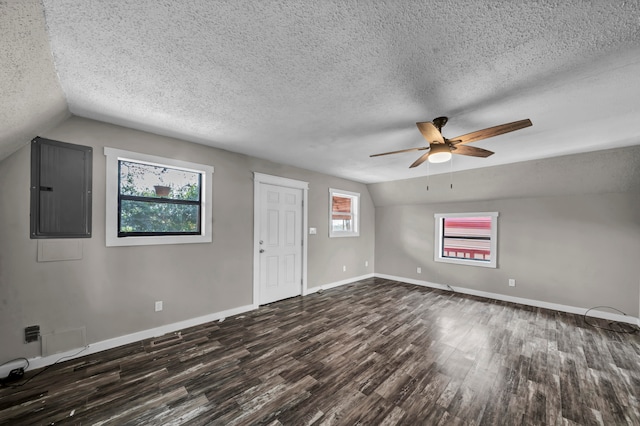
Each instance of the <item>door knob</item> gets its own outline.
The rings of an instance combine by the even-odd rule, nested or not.
[[[266,250],[262,249],[259,249],[261,250],[258,252],[262,253]]]

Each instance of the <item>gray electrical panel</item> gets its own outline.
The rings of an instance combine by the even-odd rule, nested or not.
[[[83,146],[37,137],[32,141],[31,160],[31,224],[30,235],[31,239],[44,238],[91,238],[92,172],[92,147]]]

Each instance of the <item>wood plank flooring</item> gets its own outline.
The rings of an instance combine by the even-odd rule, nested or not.
[[[581,316],[518,305],[373,278],[323,292],[273,303],[250,313],[184,330],[180,333],[133,344],[55,365],[20,388],[0,388],[0,424],[21,425],[120,425],[124,424],[163,425],[486,425],[546,425],[569,424],[640,425],[640,336],[607,332],[584,324]],[[27,371],[26,380],[38,371]]]

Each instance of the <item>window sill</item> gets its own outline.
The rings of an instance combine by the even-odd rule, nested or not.
[[[114,236],[106,239],[106,247],[125,246],[157,245],[180,244],[207,243],[213,242],[212,241],[211,235],[198,235],[194,236],[155,236],[133,237],[118,237]]]
[[[444,263],[449,263],[463,265],[479,267],[492,268],[497,268],[496,262],[488,261],[470,260],[451,258],[436,257],[433,261]]]
[[[353,237],[359,237],[359,233],[333,233],[329,235],[330,238],[334,238]]]

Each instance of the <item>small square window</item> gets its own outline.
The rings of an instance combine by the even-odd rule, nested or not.
[[[107,191],[106,234],[107,246],[194,243],[211,241],[211,176],[214,167],[142,154],[105,148],[107,159]]]
[[[497,211],[488,213],[461,213],[435,214],[435,261],[497,268]]]
[[[359,202],[360,194],[353,192],[339,190],[330,188],[329,192],[330,194],[329,237],[342,237],[359,236]]]

